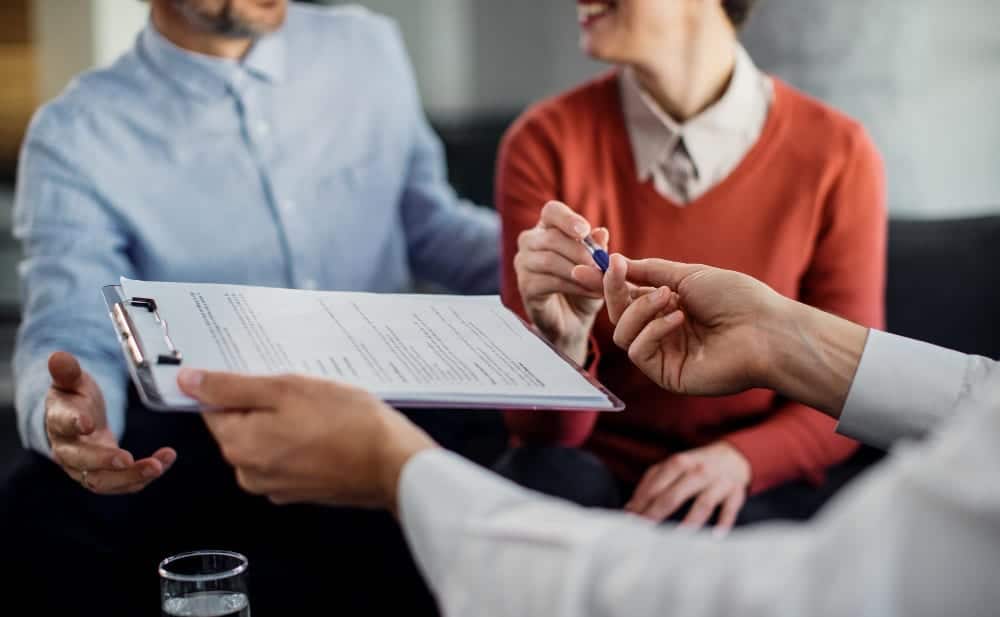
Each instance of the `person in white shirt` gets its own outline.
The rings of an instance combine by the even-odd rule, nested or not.
[[[813,522],[763,525],[736,531],[726,539],[654,525],[630,514],[585,509],[525,490],[436,447],[431,438],[365,391],[296,376],[255,378],[190,371],[180,373],[181,387],[208,407],[240,410],[205,413],[205,419],[244,488],[280,503],[304,501],[388,508],[396,513],[423,572],[445,614],[513,616],[594,615],[776,616],[891,615],[922,616],[997,615],[1000,603],[1000,364],[869,329],[787,299],[748,276],[714,268],[655,260],[631,261],[615,254],[608,275],[580,265],[572,275],[583,285],[604,290],[617,342],[646,375],[668,391],[715,396],[755,387],[768,387],[839,419],[838,432],[878,445],[897,444],[888,458],[838,496]]]

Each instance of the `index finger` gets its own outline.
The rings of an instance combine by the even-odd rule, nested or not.
[[[557,201],[550,201],[542,208],[540,222],[543,227],[556,228],[573,239],[581,240],[592,230],[588,221],[565,204]]]
[[[278,404],[288,391],[288,377],[260,376],[246,376],[228,373],[183,369],[178,375],[177,381],[182,391],[204,405],[225,409],[272,408]]]
[[[632,299],[627,279],[629,268],[627,260],[621,255],[617,253],[611,256],[609,267],[603,278],[605,298],[611,323],[616,324],[631,303]]]

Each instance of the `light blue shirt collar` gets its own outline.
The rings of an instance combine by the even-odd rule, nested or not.
[[[223,95],[230,88],[238,89],[239,84],[248,75],[272,83],[281,83],[285,77],[287,52],[284,28],[256,40],[247,55],[239,61],[214,57],[182,49],[165,38],[150,21],[140,36],[139,48],[152,65],[166,77],[192,95],[213,98]]]

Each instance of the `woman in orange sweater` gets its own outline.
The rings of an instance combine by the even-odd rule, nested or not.
[[[632,258],[657,257],[739,270],[766,282],[781,293],[871,327],[883,327],[886,226],[884,173],[879,155],[861,125],[758,70],[736,38],[753,0],[578,0],[583,49],[593,57],[617,65],[615,71],[528,110],[504,137],[498,170],[497,205],[503,220],[503,293],[506,304],[526,316],[559,348],[593,372],[628,404],[622,414],[509,412],[506,418],[517,446],[499,465],[499,470],[534,488],[570,495],[569,485],[598,484],[609,469],[621,494],[617,504],[655,520],[681,516],[686,524],[699,527],[716,515],[720,529],[731,527],[747,500],[784,484],[820,485],[828,468],[848,458],[857,444],[834,434],[832,422],[815,411],[762,390],[716,399],[668,395],[643,376],[615,346],[600,294],[572,278],[573,266],[593,263],[580,241],[587,233]],[[538,454],[544,450],[568,452],[585,464],[565,467],[561,458]],[[780,505],[764,516],[783,515]]]

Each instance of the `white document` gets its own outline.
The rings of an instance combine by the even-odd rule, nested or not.
[[[122,292],[126,298],[153,298],[174,344],[183,356],[183,367],[226,371],[257,375],[299,373],[359,386],[398,406],[505,407],[620,410],[620,402],[547,345],[494,296],[399,295],[345,292],[324,292],[227,285],[144,282],[122,278]],[[151,363],[152,374],[162,400],[170,407],[190,407],[192,403],[176,386],[176,374],[180,367]],[[142,308],[130,311],[149,359],[166,350],[166,341],[151,319],[141,319]]]

